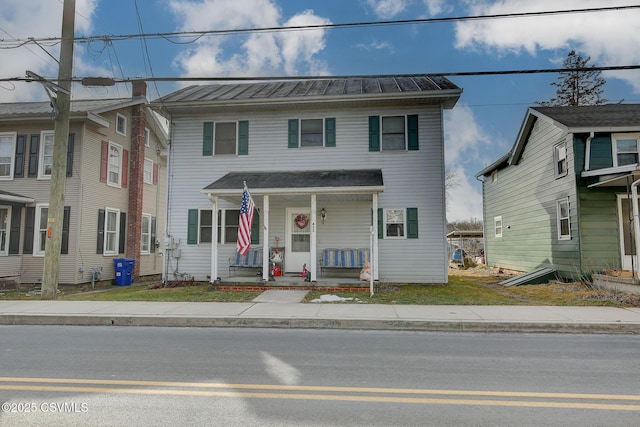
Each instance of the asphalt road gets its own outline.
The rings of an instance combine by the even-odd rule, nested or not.
[[[640,337],[631,335],[504,334],[438,333],[384,331],[118,327],[0,326],[0,426],[101,425],[330,426],[462,425],[485,426],[624,426],[637,425],[640,414]]]

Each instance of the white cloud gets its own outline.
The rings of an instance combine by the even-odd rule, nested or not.
[[[495,160],[484,154],[491,145],[500,145],[495,139],[486,134],[477,122],[470,107],[463,104],[457,104],[454,109],[445,112],[444,120],[445,138],[445,163],[450,170],[455,171],[457,185],[450,189],[447,199],[447,217],[448,221],[464,220],[472,218],[482,218],[482,200],[481,187],[472,174],[482,169],[484,165]]]
[[[629,47],[640,45],[640,8],[622,11],[562,14],[531,17],[481,20],[460,22],[456,24],[456,47],[460,49],[484,49],[501,53],[527,53],[534,57],[540,50],[574,49],[584,56],[590,56],[592,65],[625,65],[640,63],[640,50]],[[559,10],[559,3],[554,0],[532,2],[528,0],[507,0],[491,1],[484,0],[470,3],[469,15],[502,14],[540,11]],[[566,0],[561,3],[563,9],[578,9],[630,5],[638,3],[631,0]],[[640,91],[640,73],[619,72],[607,74],[626,80],[634,86],[636,91]]]
[[[377,51],[386,50],[390,52],[394,52],[394,47],[390,42],[382,41],[376,41],[369,42],[368,44],[360,43],[356,45],[357,48],[366,51]]]
[[[411,1],[409,0],[367,0],[367,3],[377,16],[384,19],[388,19],[394,17],[405,10],[408,6]]]
[[[6,41],[26,39],[30,37],[38,38],[61,37],[63,2],[34,0],[3,0],[2,7],[0,11],[0,37]],[[32,42],[17,48],[3,51],[2,71],[3,77],[25,77],[25,71],[29,70],[44,76],[58,76],[58,64],[54,58],[59,58],[59,45],[43,43],[40,47]],[[11,102],[37,100],[46,98],[44,90],[38,83],[0,83],[0,102]],[[97,5],[97,0],[77,0],[76,5],[75,26],[76,34],[84,34],[92,29],[92,18]],[[74,70],[78,73],[83,71],[82,64],[78,59],[83,50],[76,45],[74,49]]]
[[[327,66],[316,57],[325,47],[326,32],[321,29],[304,31],[288,31],[253,33],[245,36],[231,35],[220,35],[204,37],[195,42],[190,49],[186,50],[175,59],[173,64],[184,76],[245,76],[284,73],[291,75],[301,73],[327,74]],[[180,21],[181,30],[226,29],[265,28],[284,26],[298,26],[328,24],[329,20],[318,16],[311,10],[307,10],[284,21],[280,10],[272,0],[237,0],[230,2],[223,0],[180,1],[175,0],[170,2],[170,7]]]

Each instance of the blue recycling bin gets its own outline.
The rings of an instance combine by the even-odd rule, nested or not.
[[[133,271],[135,263],[135,259],[121,258],[114,258],[115,282],[117,286],[128,286],[132,284]]]

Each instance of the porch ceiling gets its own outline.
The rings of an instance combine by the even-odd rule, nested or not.
[[[230,172],[201,190],[203,194],[222,197],[241,196],[245,182],[252,195],[270,195],[291,196],[311,194],[325,195],[368,195],[384,191],[383,175],[381,169],[367,169],[363,170],[326,170],[279,172]]]

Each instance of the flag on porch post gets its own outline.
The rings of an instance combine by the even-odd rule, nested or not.
[[[255,206],[245,182],[242,198],[241,206],[239,214],[239,222],[237,246],[237,252],[243,255],[243,256],[247,254],[250,247],[251,239],[251,232]]]

